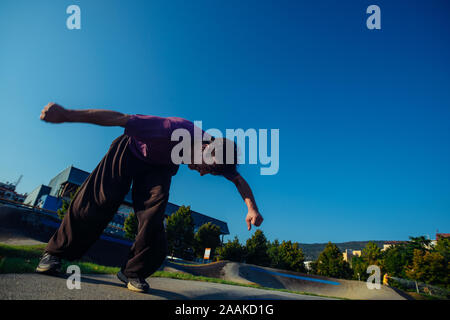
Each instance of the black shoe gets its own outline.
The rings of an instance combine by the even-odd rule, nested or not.
[[[36,269],[36,272],[41,273],[47,273],[51,274],[56,273],[60,273],[61,271],[61,259],[48,253],[49,252],[45,252],[40,261]]]
[[[149,284],[142,278],[129,278],[124,275],[121,269],[117,274],[118,279],[125,283],[126,284],[128,289],[132,291],[139,292],[144,293],[142,292],[147,292],[149,289]]]

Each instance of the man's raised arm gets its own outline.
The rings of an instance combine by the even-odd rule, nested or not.
[[[87,123],[104,126],[121,126],[124,128],[130,116],[119,112],[107,110],[95,109],[75,110],[67,109],[55,103],[48,103],[41,112],[40,119],[47,122],[54,123],[74,122]]]
[[[263,218],[258,209],[251,189],[247,182],[239,173],[232,181],[234,183],[242,197],[248,208],[248,213],[245,220],[247,224],[248,230],[250,230],[252,224],[256,226],[260,226],[263,221]]]

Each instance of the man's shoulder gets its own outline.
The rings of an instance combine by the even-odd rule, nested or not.
[[[165,137],[170,135],[171,122],[167,118],[156,116],[150,115],[136,114],[134,115],[130,115],[125,128],[125,134],[130,136],[139,137],[143,139],[146,139],[158,137]]]
[[[168,121],[167,118],[162,117],[158,116],[151,115],[137,114],[133,114],[129,115],[129,122],[132,123],[141,124],[145,124],[149,122],[161,122]]]
[[[184,118],[180,117],[166,117],[165,119],[176,125],[177,124],[183,125],[184,124],[193,125],[193,122]]]
[[[200,128],[196,126],[193,122],[184,118],[178,117],[168,117],[166,118],[170,123],[172,132],[178,129],[183,129],[187,130],[194,138],[196,127],[203,136],[204,132],[201,128]]]

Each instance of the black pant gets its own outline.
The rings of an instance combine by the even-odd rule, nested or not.
[[[168,166],[151,165],[135,157],[129,149],[129,136],[123,135],[113,141],[108,152],[82,185],[70,205],[61,225],[47,244],[46,251],[58,257],[70,260],[79,259],[100,236],[117,211],[132,184],[132,191],[133,207],[139,223],[137,236],[130,250],[127,263],[123,267],[124,274],[129,277],[148,277],[158,269],[166,257],[167,251],[167,242],[163,223],[165,210],[168,200],[172,174]]]

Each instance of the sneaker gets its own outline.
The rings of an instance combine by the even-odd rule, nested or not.
[[[142,278],[129,278],[124,275],[121,269],[117,274],[118,279],[125,283],[126,284],[128,289],[132,291],[139,292],[143,293],[148,291],[149,289],[149,284]]]
[[[61,259],[48,253],[49,252],[45,252],[42,257],[36,269],[36,272],[41,273],[58,273],[60,272],[61,264]]]

